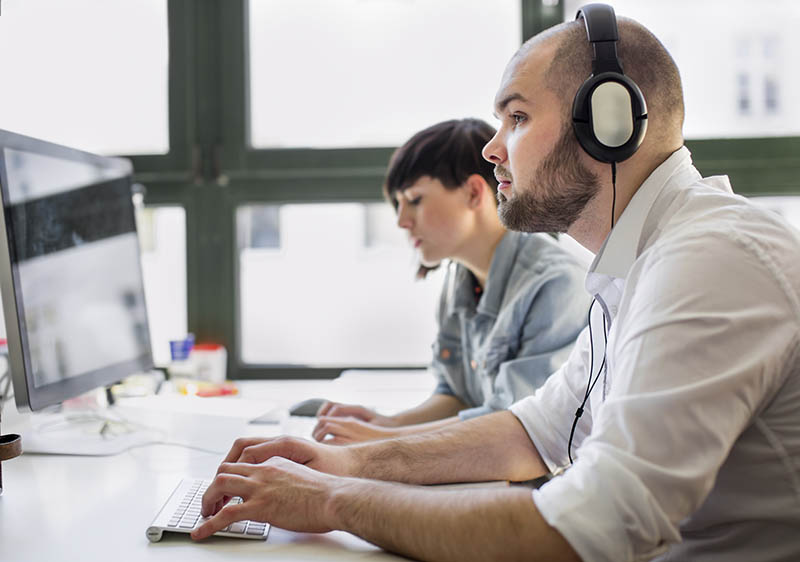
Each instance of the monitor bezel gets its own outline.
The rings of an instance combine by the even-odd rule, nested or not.
[[[5,321],[8,353],[8,365],[14,390],[16,406],[19,411],[37,411],[97,388],[112,384],[132,374],[153,369],[152,348],[149,331],[147,335],[147,353],[133,359],[91,371],[39,387],[35,386],[29,356],[26,352],[28,344],[24,327],[24,305],[18,289],[20,282],[14,263],[13,233],[9,231],[7,220],[8,209],[5,203],[9,196],[6,162],[6,148],[57,158],[75,161],[107,169],[120,174],[119,178],[131,185],[133,168],[130,161],[123,158],[102,156],[7,131],[0,130],[0,219],[0,288]],[[141,277],[142,269],[140,260],[137,267]],[[147,323],[146,300],[144,314]],[[137,254],[140,249],[137,236]],[[133,214],[133,202],[130,209]]]

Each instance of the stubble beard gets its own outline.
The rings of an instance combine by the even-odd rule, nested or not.
[[[580,162],[580,148],[570,127],[564,130],[559,140],[537,169],[529,183],[521,188],[515,184],[515,194],[510,200],[498,192],[498,215],[504,226],[510,230],[526,232],[566,232],[579,217],[587,205],[598,193],[600,186],[597,176]]]

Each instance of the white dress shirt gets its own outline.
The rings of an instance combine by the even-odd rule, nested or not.
[[[599,300],[593,311],[594,376],[599,370],[604,348],[602,310],[608,314],[607,369],[601,372],[576,429],[572,450],[574,464],[533,493],[533,500],[548,523],[560,532],[584,560],[621,562],[629,560],[754,561],[800,560],[800,235],[777,216],[732,193],[727,177],[702,178],[692,164],[689,151],[682,147],[658,167],[634,195],[590,268],[585,287]],[[534,395],[511,405],[551,472],[569,465],[567,445],[574,415],[587,389],[591,342],[585,329],[566,364]]]

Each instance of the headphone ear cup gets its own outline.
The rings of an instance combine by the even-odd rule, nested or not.
[[[605,163],[620,162],[632,156],[642,143],[646,130],[647,118],[645,101],[638,87],[627,76],[614,72],[607,72],[589,78],[579,88],[573,101],[573,129],[580,145],[592,158]]]
[[[573,130],[580,145],[592,158],[603,161],[603,157],[598,149],[598,144],[593,134],[590,121],[591,115],[589,104],[589,96],[594,83],[591,78],[583,83],[576,93],[573,103],[573,115],[572,120],[573,126]]]
[[[627,143],[632,137],[634,125],[631,96],[627,89],[618,82],[610,80],[597,84],[592,91],[589,101],[591,108],[591,128],[595,137],[603,145],[612,148],[617,148]]]

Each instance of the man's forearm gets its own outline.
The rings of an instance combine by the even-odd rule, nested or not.
[[[499,480],[524,481],[544,475],[548,471],[524,429],[515,416],[506,410],[448,426],[439,430],[391,439],[350,446],[349,451],[355,459],[355,466],[359,467],[353,475],[366,478],[421,484]]]
[[[577,555],[560,534],[546,523],[536,508],[528,488],[508,488],[465,490],[439,490],[353,479],[343,479],[331,496],[328,506],[331,527],[353,533],[385,549],[421,560],[483,561],[488,560],[578,560]]]

